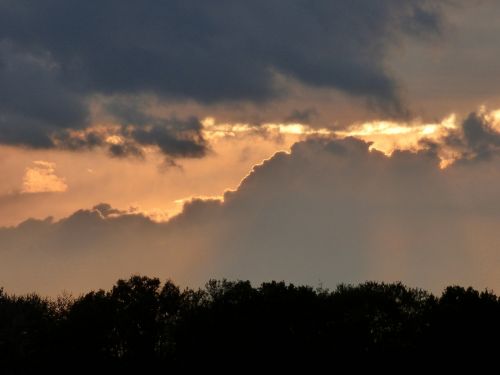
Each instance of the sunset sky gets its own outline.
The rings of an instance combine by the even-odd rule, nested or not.
[[[65,290],[75,294],[94,288],[105,288],[117,278],[137,273],[174,279],[183,285],[199,286],[210,278],[248,279],[257,282],[271,279],[329,287],[368,280],[399,281],[436,291],[453,284],[500,290],[500,3],[495,0],[349,0],[218,0],[208,1],[174,0],[151,2],[128,0],[0,0],[0,286],[17,293],[36,291],[53,296]]]

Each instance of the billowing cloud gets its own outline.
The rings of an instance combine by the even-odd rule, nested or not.
[[[21,193],[35,193],[58,192],[65,192],[68,188],[64,178],[60,177],[55,174],[55,163],[44,161],[33,161],[34,166],[26,168],[25,174],[22,182]]]
[[[387,51],[405,36],[421,39],[439,33],[442,20],[439,6],[428,0],[338,1],[321,0],[313,3],[296,0],[284,2],[275,0],[237,1],[220,0],[208,2],[178,0],[148,4],[132,0],[121,1],[105,0],[98,3],[67,0],[36,1],[32,0],[0,0],[0,143],[36,147],[57,147],[66,145],[72,130],[86,129],[92,121],[91,101],[98,97],[149,95],[169,101],[190,100],[200,103],[223,103],[238,101],[264,102],[287,94],[287,86],[292,81],[308,87],[338,90],[349,95],[365,99],[392,114],[404,112],[398,92],[398,84],[386,67]],[[203,142],[196,134],[175,139],[177,133],[170,128],[154,126],[149,130],[137,130],[137,138],[147,144],[154,143],[171,157],[198,156],[205,154]],[[123,147],[113,146],[109,150],[116,155],[137,151],[130,143]],[[90,137],[83,145],[103,145],[98,139]],[[74,147],[78,141],[68,142]]]
[[[443,168],[455,162],[465,162],[490,158],[500,153],[500,110],[488,110],[482,105],[477,111],[471,112],[463,119],[459,119],[455,113],[451,113],[440,121],[432,122],[424,122],[419,118],[406,121],[400,121],[378,120],[354,123],[342,130],[335,130],[327,128],[314,127],[298,123],[265,123],[258,125],[239,123],[228,124],[218,123],[212,118],[203,119],[204,134],[207,139],[222,137],[243,137],[251,135],[259,135],[263,137],[273,137],[277,139],[287,134],[291,134],[304,137],[314,136],[335,137],[355,137],[371,143],[371,147],[390,155],[394,150],[410,150],[414,151],[425,150],[434,152],[440,159]]]
[[[294,144],[290,153],[280,152],[252,170],[236,190],[225,192],[223,199],[195,199],[185,204],[183,212],[166,223],[156,223],[140,214],[118,211],[107,205],[100,205],[91,210],[81,210],[60,221],[29,220],[16,227],[0,229],[1,284],[12,290],[31,290],[35,287],[44,292],[57,293],[62,286],[75,291],[103,286],[117,278],[135,272],[174,278],[182,283],[196,285],[211,277],[247,278],[252,280],[279,279],[332,286],[339,282],[355,282],[371,279],[391,281],[400,280],[413,285],[438,290],[448,284],[470,284],[480,288],[500,288],[498,273],[500,255],[496,245],[500,239],[498,229],[500,202],[497,187],[500,182],[500,158],[496,155],[476,163],[455,163],[444,169],[440,169],[440,160],[432,149],[417,151],[394,151],[391,156],[370,148],[370,144],[355,138],[337,139],[315,138]]]

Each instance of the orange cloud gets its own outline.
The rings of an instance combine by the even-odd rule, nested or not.
[[[60,177],[55,174],[55,170],[56,164],[51,162],[38,160],[33,162],[35,166],[26,168],[22,183],[21,192],[24,193],[33,193],[56,192],[65,192],[68,188],[64,178]]]

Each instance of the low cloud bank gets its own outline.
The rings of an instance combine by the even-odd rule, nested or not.
[[[15,227],[0,229],[0,284],[14,292],[37,291],[54,295],[64,289],[75,292],[106,286],[117,278],[137,273],[170,277],[183,284],[196,285],[212,277],[223,277],[255,280],[278,279],[331,287],[341,282],[360,282],[366,280],[402,281],[408,284],[439,291],[444,285],[459,284],[500,289],[499,267],[500,260],[498,223],[500,219],[500,159],[493,151],[489,157],[455,163],[444,170],[440,168],[440,160],[432,147],[417,152],[395,151],[390,157],[370,147],[369,143],[353,138],[337,139],[314,138],[294,144],[290,153],[280,152],[254,169],[235,191],[225,192],[224,201],[195,199],[185,204],[183,212],[166,223],[157,223],[142,215],[118,210],[103,203],[89,210],[81,210],[62,220],[28,220]]]

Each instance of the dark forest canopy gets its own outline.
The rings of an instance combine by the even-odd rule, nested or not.
[[[500,299],[494,293],[455,286],[447,287],[439,298],[423,290],[410,288],[398,283],[391,284],[368,282],[357,286],[341,285],[332,291],[271,281],[254,288],[248,281],[209,281],[203,289],[181,289],[171,281],[163,283],[157,278],[133,276],[127,280],[120,280],[108,291],[93,291],[76,298],[65,296],[52,301],[34,294],[21,296],[10,295],[0,288],[0,361],[4,374],[31,373],[47,370],[53,373],[97,372],[110,373],[132,373],[155,369],[162,373],[181,371],[198,368],[231,371],[242,369],[288,368],[325,366],[334,369],[384,366],[386,370],[396,370],[401,363],[411,364],[411,370],[436,360],[456,366],[466,362],[488,363],[499,353],[500,321]]]

